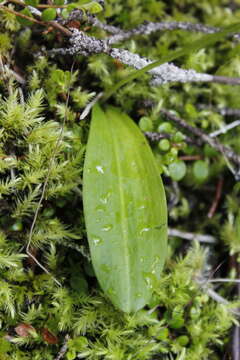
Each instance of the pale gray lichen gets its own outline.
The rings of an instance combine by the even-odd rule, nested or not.
[[[110,47],[108,40],[101,40],[91,36],[87,35],[83,32],[76,29],[72,29],[72,35],[69,41],[72,47],[65,49],[56,49],[50,52],[54,54],[59,53],[64,55],[68,54],[72,55],[79,54],[86,56],[93,54],[105,53],[113,58],[117,59],[124,64],[135,68],[136,69],[140,69],[154,62],[148,59],[124,49],[114,48]],[[165,63],[149,71],[149,73],[154,76],[150,84],[155,86],[171,82],[179,82],[183,83],[190,82],[209,82],[213,81],[213,76],[208,74],[198,73],[194,70],[185,70],[178,67],[173,64]]]
[[[113,36],[109,37],[108,40],[110,44],[116,43],[121,41],[126,40],[136,35],[149,35],[154,32],[161,31],[184,30],[192,32],[199,32],[209,34],[215,33],[221,30],[216,27],[207,26],[202,24],[195,24],[188,22],[177,22],[171,21],[173,22],[147,22],[138,26],[134,29],[127,31],[122,31],[120,28],[117,33],[115,26],[114,29]]]

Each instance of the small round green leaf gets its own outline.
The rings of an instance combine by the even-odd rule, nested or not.
[[[17,21],[23,26],[28,26],[32,25],[33,22],[27,19],[23,18],[19,16],[17,16]],[[33,17],[29,9],[27,8],[26,8],[22,10],[18,13],[25,15],[29,17]]]
[[[209,168],[208,163],[202,160],[197,160],[194,164],[193,168],[193,172],[194,176],[197,181],[202,182],[207,179],[207,178],[209,174]]]
[[[10,229],[13,231],[22,231],[23,227],[23,226],[22,222],[18,221],[16,222],[12,225]]]
[[[185,139],[185,135],[182,133],[178,131],[178,133],[177,131],[173,138],[173,141],[178,143],[183,141]]]
[[[169,335],[169,331],[167,327],[160,329],[156,337],[159,340],[166,341]]]
[[[184,335],[180,336],[176,339],[176,340],[178,344],[182,346],[186,346],[189,342],[189,340],[188,336]]]
[[[165,122],[161,123],[158,127],[158,132],[170,133],[172,131],[172,127],[171,123],[167,122]]]
[[[45,9],[42,13],[42,20],[45,21],[51,21],[55,19],[56,17],[56,9],[54,8],[47,8],[49,9]]]
[[[152,129],[152,122],[150,118],[144,116],[144,117],[141,118],[139,122],[139,126],[141,130],[145,132],[153,130]]]
[[[158,144],[159,149],[163,151],[168,151],[170,147],[170,143],[168,139],[161,139]]]
[[[95,14],[101,12],[103,9],[101,5],[97,2],[96,1],[92,1],[88,3],[81,6],[83,9],[91,13],[91,14]]]
[[[174,329],[179,329],[183,327],[185,322],[183,317],[179,316],[174,317],[172,320],[169,321],[169,326]]]
[[[185,162],[181,160],[177,160],[169,165],[169,173],[171,177],[174,181],[179,181],[185,176],[186,172],[186,166]]]
[[[65,19],[67,19],[69,15],[69,11],[65,8],[64,8],[61,13],[62,17]]]

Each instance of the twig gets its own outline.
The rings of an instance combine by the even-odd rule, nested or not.
[[[165,133],[151,132],[144,132],[145,135],[149,140],[154,141],[158,141],[165,138],[170,139],[170,135]]]
[[[72,34],[73,33],[69,30],[65,28],[60,24],[55,21],[44,22],[36,19],[36,18],[28,16],[13,10],[7,7],[0,5],[0,9],[2,9],[2,10],[13,14],[17,16],[33,22],[45,27],[50,25],[63,34],[68,37],[70,37]],[[35,9],[37,11],[38,10],[30,6],[30,12],[31,10],[31,9]],[[34,10],[31,12],[35,15],[36,15]]]
[[[169,120],[171,120],[180,127],[186,130],[197,137],[200,142],[209,144],[210,146],[214,148],[225,156],[228,160],[232,160],[239,168],[240,166],[240,156],[233,151],[233,150],[226,146],[221,144],[217,140],[212,138],[207,134],[198,128],[190,125],[187,122],[180,118],[175,115],[169,111],[164,109],[161,109],[161,113],[165,115]],[[236,171],[234,174],[236,175]]]
[[[192,161],[201,160],[202,158],[202,156],[200,155],[183,155],[185,156],[181,156],[177,157],[181,160],[186,161]]]
[[[233,360],[240,360],[240,327],[237,325],[235,325],[233,331],[232,351]]]
[[[17,16],[33,22],[41,25],[46,26],[46,24],[45,23],[34,18],[23,14],[13,10],[9,8],[2,5],[0,5],[0,9],[2,9],[2,10],[13,14]]]
[[[126,31],[123,30],[118,27],[102,23],[100,20],[93,15],[88,14],[84,14],[81,10],[73,10],[67,19],[58,19],[62,24],[66,24],[72,20],[83,20],[92,25],[102,29],[109,33],[114,34],[113,36],[108,37],[109,44],[111,44],[122,41],[126,40],[136,35],[149,35],[154,32],[161,31],[186,30],[184,31],[198,32],[208,34],[212,34],[220,31],[221,29],[217,27],[208,26],[201,24],[196,24],[188,22],[176,22],[172,21],[166,22],[146,22],[133,29]]]
[[[219,113],[224,116],[240,116],[240,109],[224,108],[223,109],[219,109]]]
[[[67,19],[60,18],[59,17],[58,22],[64,25],[68,24],[69,23],[74,20],[84,21],[85,22],[113,34],[119,34],[119,32],[123,32],[120,28],[110,25],[102,23],[97,17],[88,13],[84,13],[82,10],[78,9],[72,11],[69,15]]]
[[[170,139],[170,135],[169,134],[154,132],[146,132],[144,133],[147,138],[152,141],[158,141],[164,138]],[[187,136],[185,136],[184,141],[185,141],[190,144],[195,144],[197,146],[201,146],[201,145],[196,139],[196,141]]]
[[[88,115],[92,108],[101,97],[102,97],[103,93],[104,92],[100,92],[91,102],[89,102],[81,114],[79,119],[82,120]]]
[[[212,218],[213,217],[215,213],[220,200],[222,194],[223,182],[223,178],[220,178],[218,182],[214,199],[211,207],[208,213],[208,218]]]
[[[186,232],[176,229],[169,228],[168,231],[168,235],[171,237],[178,237],[187,240],[193,241],[195,240],[204,243],[214,244],[217,243],[217,239],[214,237],[210,235],[205,235],[193,233]]]
[[[56,21],[51,21],[46,23],[50,25],[54,28],[59,31],[64,35],[68,37],[71,37],[72,33],[72,32],[60,24]]]
[[[240,120],[236,120],[236,121],[231,122],[233,123],[228,124],[225,126],[216,131],[215,131],[208,135],[213,138],[214,137],[218,136],[218,135],[227,133],[230,130],[240,125]]]
[[[213,105],[208,106],[204,104],[198,104],[197,106],[199,110],[209,110],[217,112],[223,116],[240,116],[240,109],[229,108],[227,107],[222,108],[215,106],[211,106]]]
[[[3,65],[3,71],[5,71],[6,75],[11,76],[13,76],[17,82],[18,81],[21,85],[24,85],[26,82],[26,80],[20,75],[13,70],[8,67],[8,65]],[[1,72],[1,68],[0,70]]]
[[[199,277],[195,278],[196,281],[199,285],[207,294],[207,295],[215,301],[222,304],[226,305],[230,305],[229,301],[220,295],[212,289],[209,285],[209,280],[205,281],[207,280],[203,277]],[[235,315],[240,316],[240,312],[236,309],[228,308],[228,311]]]
[[[54,360],[61,360],[63,358],[66,353],[68,349],[68,341],[70,338],[71,337],[67,334],[65,337],[63,345],[60,350],[57,356]]]
[[[240,360],[240,327],[239,325],[235,325],[233,329],[232,348],[232,356],[233,360]],[[236,261],[236,257],[234,263],[236,270],[238,278],[239,276],[240,278],[240,264]],[[239,300],[240,298],[240,280],[239,283],[237,285],[237,293]]]
[[[69,48],[52,49],[49,53],[53,55],[57,54],[66,55],[73,55],[80,54],[86,56],[94,54],[106,54],[126,65],[133,67],[136,69],[141,69],[154,62],[139,55],[123,49],[116,48],[112,48],[107,40],[99,40],[92,36],[88,36],[83,32],[76,29],[72,29],[72,35],[69,41],[71,45]],[[153,76],[151,83],[154,86],[164,84],[170,82],[178,82],[182,83],[195,82],[213,82],[230,83],[234,85],[240,84],[240,78],[230,78],[212,75],[203,73],[199,73],[192,69],[188,70],[179,68],[173,64],[165,63],[152,69],[148,72]]]
[[[240,279],[223,278],[222,278],[217,278],[213,279],[209,279],[208,282],[211,283],[219,282],[222,283],[220,282],[225,283],[239,283],[240,285]]]
[[[129,31],[121,31],[117,33],[113,36],[109,37],[109,43],[113,44],[120,41],[126,40],[136,35],[149,35],[154,32],[160,31],[164,31],[183,30],[194,32],[199,32],[208,34],[212,34],[220,31],[220,28],[213,27],[200,24],[195,24],[188,22],[176,22],[149,22],[142,24],[136,28]]]
[[[33,7],[40,8],[41,10],[41,8],[45,9],[46,8],[65,8],[68,6],[66,5],[58,5],[50,4],[52,5],[46,4],[37,4]],[[23,2],[24,1],[16,0],[9,0],[8,3],[12,3],[25,7],[29,6]]]
[[[223,304],[228,305],[230,304],[229,301],[224,298],[212,289],[208,287],[204,286],[204,288],[209,296],[210,297],[214,300],[218,302]],[[240,316],[240,312],[236,309],[233,309],[229,308],[228,310],[233,314],[239,316]]]

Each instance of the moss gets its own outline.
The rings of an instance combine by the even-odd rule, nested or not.
[[[95,278],[88,249],[82,206],[82,169],[90,119],[79,120],[82,111],[95,95],[108,89],[133,71],[103,54],[84,57],[50,57],[47,51],[51,48],[65,46],[66,39],[50,27],[44,28],[36,24],[26,27],[20,25],[15,15],[1,11],[0,24],[1,28],[0,41],[1,62],[21,76],[25,83],[17,83],[13,72],[2,72],[0,82],[0,263],[0,360],[54,360],[63,344],[67,343],[66,359],[113,360],[197,359],[221,359],[228,352],[232,326],[236,321],[228,306],[215,302],[199,284],[199,277],[207,279],[215,268],[218,277],[236,277],[236,267],[232,267],[233,260],[239,261],[239,185],[234,179],[222,154],[205,147],[198,147],[186,141],[174,124],[168,124],[169,149],[163,151],[155,142],[151,144],[162,174],[168,198],[170,227],[176,227],[185,231],[214,235],[219,241],[219,245],[191,246],[177,237],[169,238],[169,257],[161,281],[152,278],[153,298],[149,306],[135,314],[126,315],[116,310],[102,293]],[[215,107],[232,107],[239,110],[239,89],[230,85],[214,84],[169,84],[159,87],[151,87],[148,74],[128,84],[111,97],[108,103],[118,106],[132,117],[141,128],[145,118],[155,132],[166,125],[166,120],[158,111],[163,107],[176,112],[190,124],[210,133],[232,121],[234,117],[225,117],[215,111]],[[231,10],[232,2],[219,0],[195,2],[191,0],[155,1],[110,0],[105,2],[105,10],[97,15],[104,22],[129,30],[144,21],[188,21],[220,26],[237,22],[239,17],[238,1],[236,11]],[[239,46],[229,38],[214,47],[189,54],[175,63],[181,67],[228,76],[239,76]],[[154,33],[149,36],[136,36],[118,46],[154,60],[197,39],[200,34],[178,31]],[[207,216],[215,197],[217,183],[220,177],[224,177],[224,188],[218,208],[212,219]],[[221,134],[221,142],[239,152],[239,127],[232,133]],[[199,183],[194,175],[194,168],[199,160],[207,164],[209,170],[204,182]],[[176,181],[170,175],[169,166],[180,161],[185,163],[186,173]],[[231,300],[235,301],[235,289],[233,284],[222,284],[218,288],[219,294]],[[109,33],[83,24],[77,25],[88,33],[102,38]],[[32,236],[30,231],[47,176],[48,181]],[[25,251],[30,238],[30,250],[42,267]],[[10,9],[20,11],[19,5],[9,5]],[[21,329],[27,330],[21,337]],[[217,267],[224,260],[224,266]]]

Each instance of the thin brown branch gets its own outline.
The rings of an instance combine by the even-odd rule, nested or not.
[[[200,155],[183,155],[185,156],[181,156],[177,157],[181,160],[186,161],[192,161],[201,160],[203,157]]]
[[[212,204],[207,216],[209,217],[207,218],[211,218],[213,217],[215,213],[220,200],[222,194],[223,184],[223,178],[220,178],[217,185],[216,190],[215,196]]]
[[[33,22],[39,24],[43,26],[47,26],[45,25],[47,24],[34,18],[18,12],[7,7],[2,5],[0,5],[0,9],[2,9],[2,10],[13,14],[17,16]]]
[[[54,28],[59,31],[66,36],[69,37],[72,35],[72,32],[60,24],[55,21],[44,22],[37,19],[18,12],[2,5],[0,5],[0,9],[2,9],[2,10],[13,14],[17,16],[33,22],[46,27],[50,25]]]
[[[63,34],[68,37],[71,37],[72,36],[72,32],[57,22],[55,21],[51,21],[47,23],[49,24],[54,28],[59,31]]]
[[[53,5],[47,4],[40,4],[33,6],[40,9],[43,8],[41,9],[50,8],[67,8],[67,5],[57,5],[51,4]],[[29,6],[23,2],[19,0],[9,0],[8,3],[12,3],[25,7]]]

